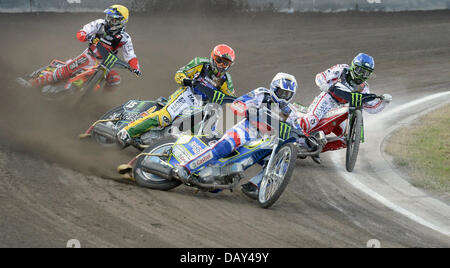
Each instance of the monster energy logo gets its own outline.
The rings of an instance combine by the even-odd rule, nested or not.
[[[225,96],[225,94],[221,92],[217,91],[215,91],[214,94],[212,101],[213,102],[215,102],[219,104],[222,104],[223,100]]]
[[[360,93],[351,93],[352,95],[352,106],[357,107],[362,105],[362,96],[364,96]]]
[[[280,126],[280,138],[286,140],[289,136],[291,130],[291,126],[289,124],[283,123],[281,121]]]
[[[104,63],[105,66],[109,69],[111,69],[116,62],[118,60],[116,56],[111,53],[110,53],[106,59]]]

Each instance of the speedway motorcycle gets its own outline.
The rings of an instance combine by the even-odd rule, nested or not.
[[[102,57],[102,61],[91,67],[83,68],[76,72],[67,80],[44,86],[39,88],[40,94],[49,100],[60,100],[72,96],[77,95],[76,105],[84,101],[91,92],[100,90],[109,72],[114,68],[120,68],[127,69],[131,72],[133,71],[129,64],[119,59],[114,53],[110,52],[104,47],[101,39],[95,38],[92,43],[96,45],[97,50]],[[53,73],[57,68],[65,65],[66,63],[55,58],[50,64],[39,69],[28,75],[16,79],[18,83],[26,87],[30,87],[28,81],[48,73]]]
[[[196,135],[168,136],[152,144],[128,163],[118,167],[118,172],[127,178],[132,178],[141,186],[153,189],[170,190],[182,184],[203,191],[216,192],[227,189],[231,191],[236,187],[244,176],[244,171],[256,164],[261,165],[264,172],[263,178],[259,189],[258,202],[261,207],[268,208],[276,202],[285,189],[292,175],[297,157],[297,139],[301,137],[305,138],[303,132],[298,130],[287,124],[278,120],[273,120],[273,114],[265,107],[262,112],[269,118],[268,122],[279,122],[279,133],[273,133],[264,135],[259,139],[240,147],[226,157],[212,162],[197,173],[193,173],[186,179],[177,175],[181,164],[188,162],[198,154],[214,145],[221,137],[209,137],[204,135],[202,125]],[[205,119],[209,112],[205,111]]]
[[[342,107],[330,110],[310,132],[312,136],[316,136],[317,140],[324,141],[314,145],[314,152],[309,152],[299,153],[298,157],[303,158],[315,153],[318,154],[329,150],[346,149],[346,169],[348,172],[352,172],[355,166],[359,150],[360,143],[364,143],[364,128],[362,110],[365,103],[378,99],[382,99],[382,97],[375,94],[369,94],[354,92],[342,83],[338,83],[330,89],[335,95],[347,101],[349,103]],[[327,145],[336,140],[338,138],[331,135],[340,125],[343,121],[347,121],[344,137],[345,137],[345,144],[339,148],[333,148]],[[300,113],[304,115],[308,112],[308,108],[297,104],[297,107]]]
[[[163,108],[167,103],[167,99],[161,97],[155,101],[135,100],[130,100],[126,103],[112,109],[105,114],[97,121],[91,125],[87,131],[79,136],[82,139],[91,138],[97,143],[104,146],[109,146],[117,144],[117,133],[130,123],[149,114],[157,111]],[[194,133],[199,130],[200,122],[210,126],[214,122],[218,122],[220,114],[217,109],[210,112],[204,121],[204,110],[200,104],[199,106],[191,106],[173,120],[172,124],[166,127],[161,127],[155,128],[143,134],[139,137],[132,138],[131,145],[139,150],[143,150],[151,143],[167,136],[188,131]],[[206,80],[202,79],[196,79],[193,83],[192,87],[194,87],[201,92],[214,103],[220,105],[233,102],[235,98],[224,94],[216,90],[213,85]]]

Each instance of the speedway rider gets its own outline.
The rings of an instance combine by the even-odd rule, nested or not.
[[[262,87],[256,89],[238,98],[231,106],[233,111],[238,115],[244,115],[243,111],[248,110],[250,107],[258,109],[264,105],[269,105],[274,104],[278,106],[280,111],[280,118],[300,130],[299,119],[296,110],[290,103],[293,99],[298,86],[295,76],[285,73],[278,73],[273,79],[270,85],[270,90]],[[226,132],[222,138],[211,147],[195,156],[192,160],[177,167],[175,171],[180,177],[187,178],[191,173],[195,172],[204,167],[213,160],[216,160],[227,156],[239,147],[245,145],[253,140],[261,138],[261,123],[258,118],[247,117]],[[263,170],[249,182],[243,185],[241,189],[246,195],[254,199],[257,199],[258,187],[262,179]]]
[[[214,86],[216,91],[223,95],[235,96],[235,93],[232,80],[228,71],[235,61],[235,53],[233,49],[227,45],[223,44],[219,44],[212,50],[210,58],[202,57],[197,57],[192,60],[185,66],[179,69],[175,75],[175,80],[181,87],[174,93],[170,97],[167,103],[164,107],[157,111],[153,112],[130,123],[120,131],[118,132],[117,137],[119,142],[122,147],[128,146],[133,138],[138,137],[144,133],[156,127],[165,127],[171,124],[174,119],[186,109],[192,106],[201,106],[200,102],[205,101],[213,102],[215,100],[209,98],[202,92],[198,90],[192,85],[193,80],[204,79],[210,84]],[[200,101],[195,98],[194,94],[202,96],[202,100]]]
[[[365,93],[370,93],[369,86],[366,81],[374,70],[374,59],[370,56],[360,52],[353,60],[350,66],[346,64],[338,64],[316,75],[315,82],[322,92],[316,97],[308,109],[308,113],[301,119],[300,124],[303,130],[308,134],[330,110],[345,105],[347,101],[337,96],[333,92],[333,87],[337,82],[341,83],[353,92]],[[345,137],[346,121],[344,121],[334,133],[337,137],[337,139],[326,144],[323,151],[340,149],[346,147]],[[363,109],[370,113],[377,113],[383,110],[388,103],[392,100],[392,96],[388,94],[382,94],[383,99],[378,99],[368,102],[363,105]],[[314,161],[320,164],[320,159],[318,155],[312,157]]]
[[[113,5],[104,11],[106,15],[105,19],[98,19],[87,24],[83,28],[77,32],[77,39],[81,42],[89,41],[90,45],[82,54],[75,58],[67,61],[65,65],[59,67],[51,74],[46,75],[30,80],[29,83],[34,87],[39,87],[60,81],[68,79],[76,72],[82,68],[86,68],[94,66],[101,57],[97,51],[96,45],[91,43],[95,38],[99,38],[104,46],[112,53],[116,53],[119,48],[123,47],[123,56],[133,70],[136,75],[141,75],[141,72],[138,60],[135,54],[130,35],[124,30],[129,18],[129,11],[125,6],[119,5]],[[111,70],[106,78],[106,82],[110,89],[119,84],[121,80],[120,76],[115,70]]]

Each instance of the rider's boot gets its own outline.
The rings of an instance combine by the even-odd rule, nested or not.
[[[319,154],[311,156],[312,160],[318,164],[321,164],[321,160]]]
[[[62,81],[69,78],[74,71],[75,70],[69,70],[68,66],[64,65],[57,68],[51,73],[44,73],[39,76],[39,77],[32,79],[29,81],[33,87],[40,87],[58,82],[58,81]]]
[[[54,77],[52,73],[44,73],[38,77],[30,80],[28,81],[31,85],[33,87],[39,87],[47,85],[52,83],[56,81],[55,80]]]
[[[248,183],[241,185],[241,191],[247,196],[252,199],[257,199],[259,194],[259,184],[260,186],[262,180],[265,173],[265,169],[262,169],[257,175],[250,179]]]
[[[28,81],[22,78],[23,77],[19,77],[16,79],[17,83],[18,83],[23,87],[27,88],[31,88],[32,86],[32,84]]]

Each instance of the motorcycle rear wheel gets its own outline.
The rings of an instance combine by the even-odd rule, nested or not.
[[[271,166],[266,167],[269,171],[268,175],[263,177],[259,191],[258,197],[258,201],[259,205],[263,208],[268,208],[272,206],[279,198],[285,189],[288,184],[294,170],[297,157],[298,151],[297,147],[291,143],[287,143],[282,146],[278,151],[275,156]]]

